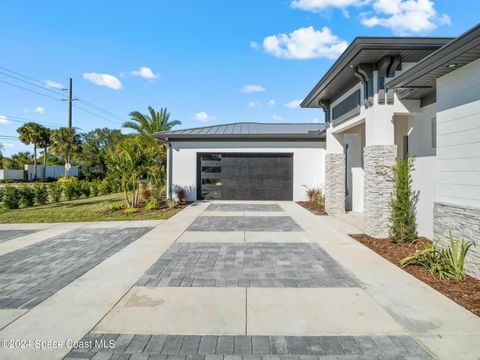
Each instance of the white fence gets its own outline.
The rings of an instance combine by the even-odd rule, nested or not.
[[[47,165],[45,171],[45,178],[59,178],[64,176],[65,172],[65,167],[61,165]],[[25,169],[28,173],[28,180],[34,180],[34,165],[25,165]],[[72,166],[68,172],[68,176],[79,176],[79,170],[78,166]],[[37,165],[37,179],[43,179],[43,169],[44,169],[43,165]]]
[[[24,178],[24,170],[6,170],[0,169],[0,180],[23,180]]]

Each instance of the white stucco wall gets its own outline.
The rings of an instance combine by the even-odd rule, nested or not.
[[[256,142],[252,141],[224,142],[203,142],[183,141],[181,142],[172,142],[172,185],[187,187],[191,191],[188,191],[189,200],[192,201],[196,200],[197,163],[197,153],[202,152],[241,153],[293,153],[293,170],[294,176],[293,180],[294,186],[293,193],[294,201],[298,201],[307,200],[305,185],[310,187],[315,186],[321,186],[323,189],[325,182],[325,142],[316,141],[308,142]]]
[[[442,77],[437,80],[437,168],[436,191],[436,201],[464,206],[480,207],[480,63],[479,59],[460,68]]]

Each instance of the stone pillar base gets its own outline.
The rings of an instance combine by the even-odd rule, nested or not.
[[[434,241],[439,241],[440,246],[450,246],[449,232],[451,231],[453,237],[457,239],[463,238],[474,242],[477,247],[471,247],[465,259],[465,272],[473,277],[480,278],[480,208],[436,202],[434,204]]]
[[[325,211],[329,214],[341,214],[345,213],[345,158],[343,153],[341,154],[326,154],[325,163]]]
[[[388,238],[391,215],[391,211],[390,204],[394,190],[393,167],[395,164],[397,153],[397,145],[373,145],[364,147],[364,168],[365,172],[364,179],[364,230],[367,235],[378,238]]]

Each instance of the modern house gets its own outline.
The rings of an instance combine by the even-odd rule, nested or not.
[[[202,199],[253,200],[306,200],[306,187],[323,187],[325,182],[324,175],[325,143],[324,124],[254,123],[233,123],[227,124],[164,132],[154,134],[157,138],[167,143],[167,185],[169,197],[173,198],[176,188],[181,187],[187,190],[188,199],[192,201]]]
[[[353,210],[364,214],[365,232],[375,237],[387,237],[390,214],[389,204],[393,190],[392,167],[396,159],[410,155],[416,157],[412,184],[416,197],[416,212],[419,234],[446,244],[449,231],[455,236],[464,237],[475,242],[478,246],[472,250],[466,268],[470,274],[480,277],[480,25],[456,38],[356,38],[300,105],[305,108],[322,108],[326,115],[326,211],[332,214]]]
[[[364,214],[364,232],[378,238],[387,237],[391,213],[390,204],[394,188],[392,168],[397,158],[416,157],[412,185],[416,196],[415,209],[419,235],[447,244],[449,231],[456,237],[464,237],[476,243],[466,264],[466,271],[480,278],[480,25],[456,38],[401,37],[357,37],[300,104],[304,108],[324,109],[326,124],[282,124],[238,123],[157,133],[156,137],[168,143],[168,186],[170,199],[178,186],[188,188],[188,200],[207,199],[279,200],[306,200],[305,187],[325,187],[326,210],[330,215],[352,211]]]

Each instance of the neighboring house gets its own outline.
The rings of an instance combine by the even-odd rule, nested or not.
[[[169,198],[175,197],[175,189],[181,187],[187,189],[188,200],[207,199],[250,200],[306,200],[306,186],[311,187],[323,186],[325,182],[324,175],[325,141],[324,124],[233,123],[231,124],[219,125],[156,133],[155,137],[167,142],[167,185]]]
[[[364,213],[365,232],[376,237],[387,237],[393,184],[391,168],[396,159],[411,155],[416,157],[412,183],[416,196],[416,211],[419,234],[446,243],[449,230],[456,236],[463,236],[476,243],[477,247],[472,249],[466,268],[469,273],[480,277],[480,25],[455,39],[438,38],[356,38],[300,105],[305,108],[323,108],[326,114],[326,210],[330,213],[341,213],[352,210]]]

